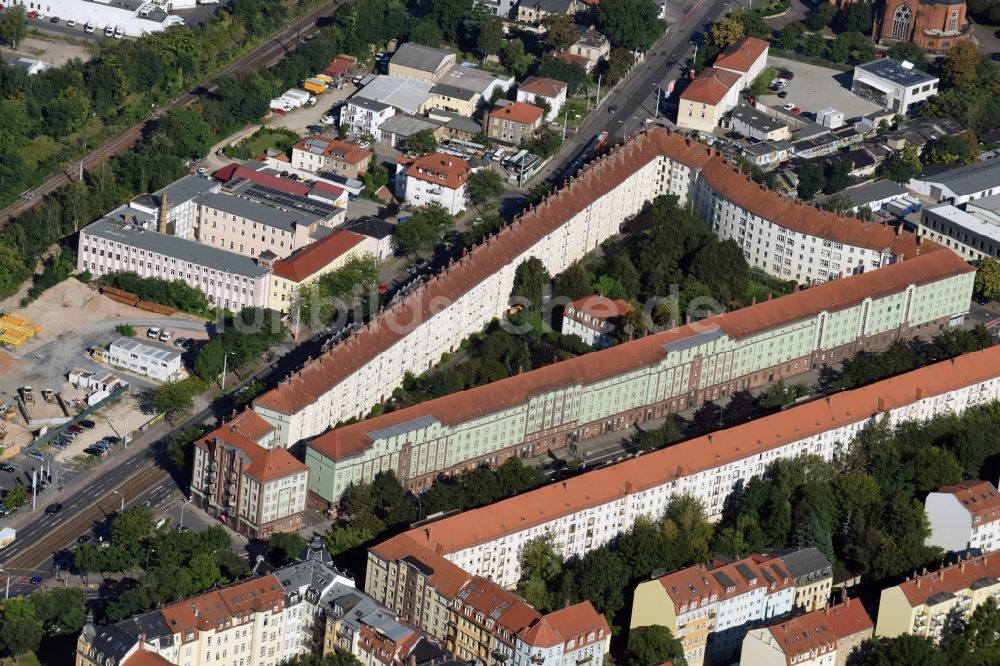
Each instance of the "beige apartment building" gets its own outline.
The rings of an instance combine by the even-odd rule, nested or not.
[[[1000,558],[994,553],[976,557],[966,558],[928,574],[927,570],[899,584],[882,590],[875,632],[878,637],[890,638],[910,633],[929,638],[935,641],[939,640],[945,627],[954,621],[967,619],[979,605],[991,598],[1000,600]]]
[[[268,257],[284,258],[312,242],[314,233],[320,228],[320,218],[299,211],[274,207],[245,198],[221,193],[211,193],[199,199],[196,224],[197,230],[196,238],[201,243],[253,258]]]
[[[487,135],[492,139],[515,146],[523,145],[532,139],[542,126],[544,119],[544,112],[542,108],[522,102],[514,102],[497,108],[490,113],[487,118]]]
[[[873,623],[860,601],[847,599],[842,604],[804,614],[771,626],[750,630],[743,641],[740,659],[741,666],[845,666],[851,654],[858,649],[862,642],[872,637]]]

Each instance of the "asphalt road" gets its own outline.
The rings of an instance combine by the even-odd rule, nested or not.
[[[619,140],[644,128],[647,119],[652,119],[656,113],[658,87],[682,76],[684,64],[695,48],[690,43],[695,33],[707,33],[705,24],[712,22],[729,11],[730,0],[700,0],[680,21],[671,26],[667,34],[649,50],[643,62],[639,63],[627,79],[601,98],[599,106],[581,125],[575,135],[567,140],[557,156],[543,173],[544,177],[559,181],[572,174],[562,172],[575,158],[589,141],[602,131],[607,131],[611,140]],[[614,113],[608,112],[611,106],[617,107]]]

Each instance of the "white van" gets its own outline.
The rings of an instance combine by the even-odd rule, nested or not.
[[[90,34],[94,32],[95,30],[95,26],[92,22],[88,22],[84,27],[84,29],[85,33]]]
[[[117,39],[122,39],[124,35],[124,32],[121,26],[116,26],[114,33],[114,38]]]
[[[115,33],[114,27],[110,25],[109,25],[105,28],[104,32],[104,36],[108,38],[112,38],[114,35],[114,31]]]

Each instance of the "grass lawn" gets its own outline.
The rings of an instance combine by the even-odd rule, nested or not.
[[[775,278],[758,269],[751,269],[749,282],[745,298],[745,302],[749,305],[755,296],[758,303],[768,300],[769,292],[774,299],[792,293],[794,289],[794,281],[786,281]]]
[[[33,653],[29,652],[16,658],[7,657],[0,660],[0,666],[41,666],[41,663],[37,656]]]
[[[301,139],[298,135],[291,131],[278,128],[262,128],[236,145],[224,148],[224,152],[227,156],[244,159],[250,159],[264,153],[269,149],[274,148],[283,152],[287,151],[294,143]]]
[[[561,123],[563,118],[567,118],[567,125],[570,127],[578,127],[584,122],[589,114],[586,101],[579,98],[568,98],[563,108],[560,112],[560,117],[556,119]]]

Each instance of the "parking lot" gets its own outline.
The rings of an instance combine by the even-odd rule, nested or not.
[[[853,73],[840,71],[787,59],[772,57],[768,57],[768,64],[775,69],[790,71],[795,75],[784,90],[788,93],[786,98],[780,100],[774,92],[761,97],[761,101],[768,106],[779,107],[786,103],[791,103],[803,110],[801,115],[814,120],[816,111],[826,107],[832,107],[844,113],[845,120],[849,121],[880,110],[879,106],[855,96],[850,90]]]

